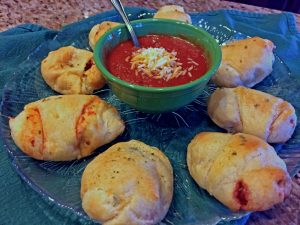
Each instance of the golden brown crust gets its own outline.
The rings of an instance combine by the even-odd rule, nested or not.
[[[105,225],[126,224],[155,224],[162,220],[167,212],[173,195],[173,177],[171,164],[165,155],[156,148],[147,145],[139,141],[131,140],[133,141],[119,143],[115,144],[106,151],[95,158],[86,168],[83,174],[81,184],[81,195],[83,208],[90,217],[97,220]]]
[[[167,5],[160,7],[158,10],[158,12],[171,12],[169,11],[174,12],[172,11],[184,12],[184,8],[182,6],[176,5]]]
[[[238,87],[236,88],[227,88],[217,89],[211,96],[208,102],[208,113],[211,118],[216,124],[230,132],[236,133],[237,132],[241,132],[251,134],[261,138],[270,143],[280,143],[285,142],[290,139],[295,129],[297,118],[293,106],[289,103],[269,94],[256,90],[243,87]]]
[[[270,133],[270,127],[272,122],[275,118],[275,108],[277,108],[278,104],[284,100],[273,96],[259,91],[242,87],[238,87],[234,89],[234,91],[238,102],[241,120],[243,125],[241,132],[255,135],[265,140],[267,140]]]
[[[292,135],[295,129],[297,123],[297,119],[294,108],[291,104],[285,101],[282,101],[277,108],[276,113],[275,119],[273,121],[270,128],[270,135],[267,140],[271,143],[278,142],[284,142],[289,139]]]
[[[158,18],[169,19],[177,20],[191,24],[191,18],[189,14],[185,13],[183,7],[175,5],[169,5],[161,7],[156,14],[155,12],[154,18]]]
[[[241,176],[235,187],[233,194],[237,202],[237,205],[240,205],[240,209],[244,210],[253,211],[263,211],[269,209],[273,205],[283,202],[286,197],[290,194],[291,188],[291,179],[287,172],[279,168],[269,167],[265,167],[265,168],[254,170],[247,172]],[[240,186],[241,182],[244,183],[242,187]],[[258,191],[255,190],[262,190]]]
[[[217,73],[212,79],[214,83],[221,87],[236,87],[240,85],[242,86],[251,87],[263,80],[264,78],[272,72],[272,65],[274,61],[274,56],[272,51],[275,47],[273,43],[269,40],[258,37],[254,37],[236,41],[222,46],[222,62],[220,67]]]
[[[105,80],[101,73],[97,68],[94,62],[93,57],[93,53],[86,50],[78,49],[72,46],[66,46],[68,47],[63,47],[49,53],[47,57],[42,61],[41,66],[41,72],[44,79],[49,86],[53,89],[59,93],[64,94],[91,94],[94,90],[102,88],[105,84]]]
[[[120,25],[120,23],[108,21],[105,21],[99,24],[94,25],[89,33],[89,43],[90,47],[94,50],[95,46],[97,42],[106,32],[119,25]]]
[[[35,158],[41,158],[43,154],[44,144],[45,139],[44,136],[43,126],[38,108],[31,108],[27,110],[28,113],[23,112],[18,116],[22,118],[22,119],[26,128],[24,130],[16,132],[12,132],[12,137],[15,141],[16,143],[26,154],[31,155]]]
[[[260,63],[262,55],[265,50],[265,49],[269,48],[273,49],[273,44],[271,41],[257,37],[252,37],[254,38],[249,38],[233,42],[226,45],[222,47],[222,60],[226,61],[227,62],[231,65],[239,72],[242,74],[250,70],[255,64]]]
[[[218,125],[230,132],[241,132],[243,128],[243,127],[240,115],[240,111],[237,98],[235,94],[234,89],[228,88],[220,88],[222,89],[217,89],[209,98],[208,102],[208,106],[207,110],[208,114],[213,121]]]
[[[189,143],[188,147],[187,162],[189,169],[190,173],[193,178],[196,173],[197,177],[196,181],[198,185],[206,189],[209,187],[207,182],[208,178],[208,173],[210,170],[212,163],[212,159],[216,158],[221,150],[221,147],[225,145],[228,141],[231,136],[230,134],[217,133],[207,132],[201,132],[193,138],[193,140]],[[203,145],[198,145],[200,141]],[[201,150],[201,154],[197,153]]]
[[[12,137],[15,142],[20,149],[30,156],[36,159],[58,161],[72,160],[84,157],[91,154],[97,148],[111,141],[124,131],[124,124],[119,115],[116,109],[99,98],[91,95],[65,95],[63,96],[52,96],[26,105],[23,110],[17,117],[10,119],[9,123],[11,131]]]
[[[212,132],[205,132],[197,135],[191,142],[188,147],[187,158],[188,167],[191,175],[200,186],[205,189],[220,201],[234,211],[240,210],[255,211],[265,210],[282,201],[291,192],[291,179],[286,170],[285,163],[277,155],[273,147],[262,140],[254,136],[240,133],[234,135]]]

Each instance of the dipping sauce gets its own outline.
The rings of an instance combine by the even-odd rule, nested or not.
[[[142,48],[136,48],[130,40],[123,42],[117,46],[108,54],[106,64],[107,69],[115,76],[130,83],[143,86],[156,87],[167,87],[180,85],[188,83],[197,79],[204,75],[208,69],[208,60],[205,54],[203,47],[194,44],[178,37],[163,35],[147,35],[138,38]]]

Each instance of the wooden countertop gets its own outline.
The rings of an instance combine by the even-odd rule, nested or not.
[[[36,23],[49,28],[58,29],[62,26],[108,10],[113,8],[108,0],[104,1],[94,0],[67,0],[62,3],[54,0],[13,0],[1,0],[0,9],[0,31],[3,31],[22,23]],[[262,212],[252,214],[248,223],[248,225],[254,225],[252,224],[263,225],[279,224],[286,225],[295,225],[300,224],[300,184],[299,173],[293,180],[293,191],[289,198],[285,200],[285,202],[276,206],[269,210]],[[196,12],[221,9],[235,9],[254,12],[265,13],[280,13],[280,11],[276,10],[247,5],[219,0],[164,0],[153,1],[135,0],[123,0],[124,5],[129,6],[142,6],[156,9],[167,4],[175,4],[182,5],[189,12],[198,11]],[[300,30],[300,14],[295,14],[298,30]]]

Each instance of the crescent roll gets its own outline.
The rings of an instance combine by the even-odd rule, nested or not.
[[[286,169],[284,161],[278,157],[273,147],[268,144],[261,139],[251,135],[239,133],[235,134],[228,134],[213,132],[204,132],[197,134],[188,146],[187,157],[188,168],[191,175],[198,185],[206,190],[217,199],[233,211],[243,210],[250,211],[262,211],[270,208],[274,205],[283,201],[289,194],[291,190],[291,179]]]
[[[147,145],[139,141],[131,140],[132,141],[117,143],[99,155],[92,161],[88,164],[83,173],[81,183],[81,191],[82,207],[89,216],[104,225],[130,225],[151,225],[158,224],[165,216],[169,208],[173,194],[173,172],[172,167],[168,159],[159,149]]]
[[[68,47],[63,47],[49,53],[47,57],[42,61],[41,66],[41,73],[45,81],[51,88],[59,93],[64,94],[92,94],[94,90],[102,88],[105,84],[105,80],[101,73],[97,68],[94,62],[93,57],[93,53],[89,51],[76,48],[72,46],[66,46]]]
[[[99,24],[94,25],[89,33],[89,43],[90,47],[94,50],[95,46],[97,42],[100,38],[102,36],[108,31],[117,26],[121,24],[120,23],[108,21],[105,21]]]
[[[40,160],[63,161],[78,159],[89,155],[97,148],[112,141],[124,131],[124,124],[117,111],[114,107],[110,105],[96,96],[88,95],[64,95],[62,96],[52,96],[26,105],[21,113],[14,118],[9,119],[9,124],[11,131],[11,136],[18,147],[26,154],[33,158]]]
[[[192,23],[190,15],[186,13],[185,12],[183,7],[175,5],[167,5],[162,7],[155,13],[154,18],[171,19],[177,20],[188,23]]]
[[[225,129],[229,132],[241,132],[254,135],[261,138],[270,143],[282,143],[290,139],[295,129],[297,123],[297,119],[294,108],[291,104],[279,98],[263,92],[243,87],[239,87],[235,88],[226,88],[218,89],[210,96],[208,103],[208,113],[212,120],[219,126]]]
[[[235,87],[239,86],[252,87],[263,80],[267,76],[272,72],[272,66],[275,59],[274,57],[273,50],[275,47],[273,43],[269,40],[258,37],[255,37],[246,39],[232,42],[222,47],[222,61],[220,66],[216,74],[212,77],[212,81],[218,86],[223,87]]]

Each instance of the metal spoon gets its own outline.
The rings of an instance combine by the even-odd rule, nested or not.
[[[136,47],[140,48],[140,44],[139,43],[136,35],[133,29],[127,16],[123,6],[120,0],[111,0],[111,2],[115,8],[121,16],[130,34],[132,39],[135,46]]]

